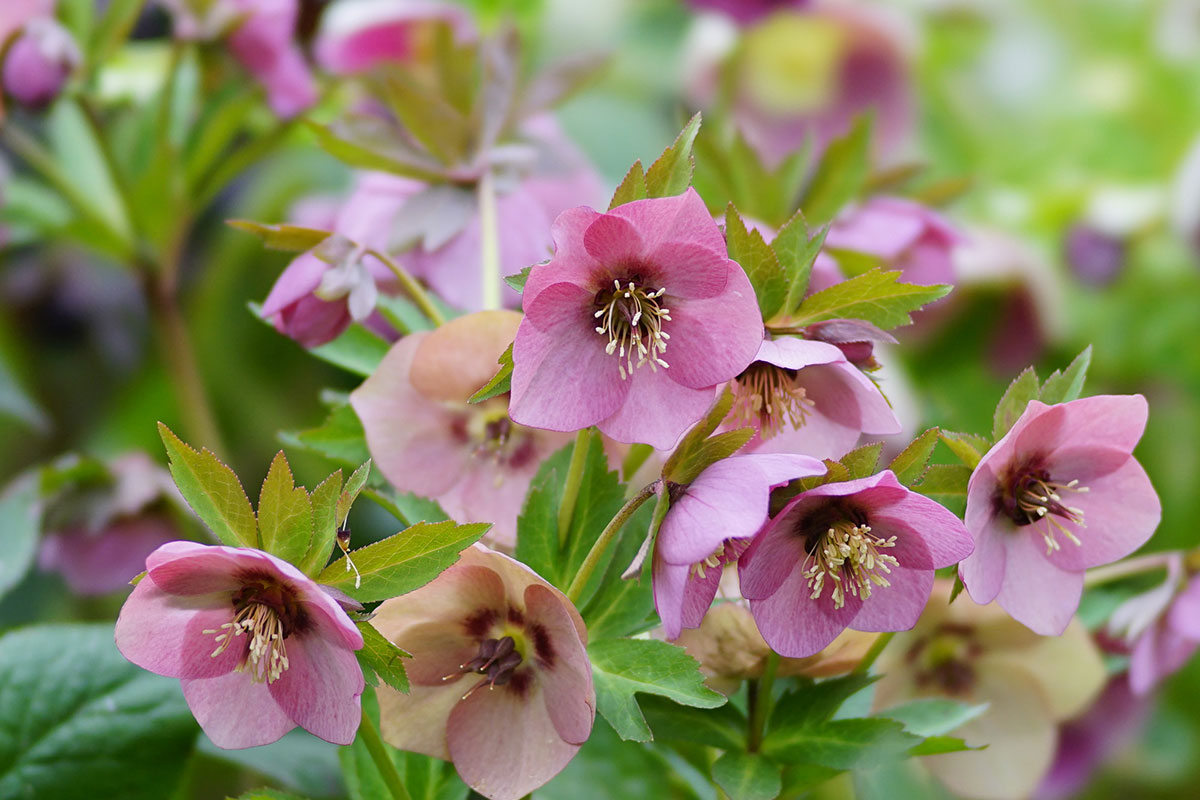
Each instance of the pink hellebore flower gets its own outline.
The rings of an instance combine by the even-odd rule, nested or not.
[[[299,9],[298,0],[233,0],[237,9],[247,15],[243,22],[234,30],[229,39],[229,46],[234,55],[265,89],[271,107],[281,118],[290,118],[306,110],[317,101],[317,89],[308,65],[294,37]]]
[[[1161,517],[1161,504],[1146,474],[1131,453],[1147,422],[1147,403],[1141,395],[1091,397],[1051,406],[1032,400],[1010,431],[983,457],[969,481],[965,521],[975,540],[975,552],[960,564],[959,573],[972,598],[982,605],[994,600],[1019,622],[1042,635],[1060,635],[1078,608],[1086,569],[1118,560],[1140,547],[1151,536]]]
[[[740,24],[750,24],[781,9],[798,9],[809,5],[809,0],[688,0],[689,4],[695,9],[702,11],[715,11],[724,13]]]
[[[667,639],[676,639],[684,628],[698,628],[716,595],[724,565],[735,561],[751,539],[768,520],[770,490],[793,479],[825,474],[826,467],[819,459],[798,455],[752,455],[731,456],[709,466],[673,500],[656,539],[653,566],[653,585],[655,602]]]
[[[935,569],[954,564],[971,552],[971,536],[957,517],[937,503],[903,487],[890,470],[867,478],[822,485],[798,495],[758,534],[738,564],[742,593],[751,603],[751,610],[766,641],[783,656],[804,657],[817,653],[846,628],[870,632],[910,630],[922,613],[933,586]]]
[[[521,563],[476,544],[463,552],[458,562],[425,587],[381,604],[372,622],[381,633],[414,656],[405,664],[412,687],[407,695],[382,687],[379,691],[381,731],[386,741],[399,748],[453,761],[460,776],[473,789],[492,800],[516,800],[543,785],[563,769],[590,735],[595,713],[595,693],[586,648],[586,631],[579,613],[563,595]]]
[[[886,435],[901,432],[900,422],[873,381],[847,360],[843,350],[834,344],[791,337],[763,340],[753,363],[737,376],[733,384],[735,398],[730,417],[735,423],[752,425],[759,433],[750,446],[757,452],[798,452],[822,458],[839,457],[854,447],[862,433]]]
[[[298,725],[326,741],[346,746],[354,740],[361,717],[360,698],[365,682],[354,652],[364,646],[361,633],[330,594],[290,564],[258,550],[175,542],[163,545],[146,559],[147,572],[122,607],[115,629],[116,646],[128,660],[154,673],[180,678],[184,695],[200,726],[216,745],[230,750],[272,743]]]
[[[497,361],[513,337],[521,318],[516,311],[490,311],[457,318],[433,331],[413,333],[395,344],[373,374],[349,398],[363,424],[367,443],[376,464],[395,488],[436,499],[454,520],[486,520],[495,523],[490,535],[496,544],[510,549],[516,542],[516,521],[530,483],[544,458],[567,441],[567,437],[517,425],[509,420],[506,396],[471,405],[466,401],[498,371]]]
[[[439,23],[450,25],[457,41],[464,42],[477,38],[477,33],[468,13],[459,6],[434,0],[353,0],[331,4],[322,15],[321,28],[314,43],[315,60],[326,70],[339,76],[365,72],[382,63],[408,61],[432,48],[434,30]]]
[[[554,223],[555,256],[549,261],[532,267],[523,296],[525,315],[514,341],[511,416],[520,424],[562,431],[577,430],[594,424],[615,440],[671,448],[690,425],[702,417],[713,401],[715,386],[738,375],[752,360],[764,333],[752,286],[741,267],[727,257],[724,238],[693,188],[680,196],[634,201],[603,214],[583,207],[564,212]]]
[[[67,79],[82,60],[82,54],[71,33],[50,15],[30,20],[5,54],[3,65],[3,85],[5,94],[30,107],[39,108],[47,105],[57,97]]]
[[[953,283],[956,278],[952,254],[954,248],[963,238],[941,215],[926,207],[902,198],[881,196],[876,197],[840,216],[830,228],[824,243],[829,248],[850,250],[877,256],[885,261],[887,268],[902,270],[904,282],[926,285]]]
[[[1200,576],[1185,581],[1185,568],[1181,554],[1174,553],[1167,556],[1168,576],[1162,584],[1130,599],[1117,608],[1110,617],[1108,630],[1123,637],[1132,647],[1129,669],[1129,686],[1136,695],[1145,695],[1166,678],[1183,667],[1200,645]]]

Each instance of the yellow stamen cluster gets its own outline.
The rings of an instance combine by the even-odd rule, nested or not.
[[[223,653],[238,636],[246,635],[250,638],[246,656],[236,669],[242,672],[248,665],[254,681],[271,683],[278,679],[289,666],[284,640],[283,625],[277,613],[268,605],[250,602],[238,612],[233,621],[225,623],[218,629],[205,629],[203,634],[214,635],[217,646],[211,655],[215,658]]]
[[[870,597],[872,584],[882,587],[890,586],[889,580],[884,575],[900,564],[895,557],[877,551],[895,546],[895,535],[886,540],[871,535],[871,528],[866,525],[856,525],[844,521],[833,524],[806,559],[804,575],[812,592],[810,599],[819,599],[827,582],[832,584],[832,599],[837,610],[844,606],[847,592],[864,600]]]
[[[710,555],[703,560],[692,565],[691,570],[691,574],[698,579],[704,579],[708,569],[718,569],[722,566],[722,562],[726,547],[726,543],[722,542]]]
[[[797,430],[804,425],[809,414],[815,407],[813,400],[807,397],[806,390],[796,381],[796,373],[765,362],[755,362],[738,379],[731,416],[735,419],[751,423],[757,422],[763,439],[771,438],[783,429],[785,421]]]
[[[1080,486],[1078,479],[1063,483],[1035,478],[1025,482],[1016,498],[1017,507],[1028,519],[1047,523],[1040,530],[1047,547],[1047,555],[1062,548],[1055,534],[1060,533],[1077,547],[1082,544],[1074,532],[1055,517],[1061,517],[1080,527],[1085,527],[1083,509],[1063,504],[1061,492],[1088,493],[1088,487]]]
[[[648,363],[653,371],[659,366],[666,368],[670,366],[663,358],[670,335],[662,329],[663,323],[671,320],[669,309],[659,304],[666,289],[646,290],[629,280],[625,285],[614,279],[614,288],[611,295],[593,315],[600,322],[595,328],[596,332],[609,338],[606,350],[609,355],[616,353],[619,360],[619,369],[622,380],[631,376],[634,368]]]

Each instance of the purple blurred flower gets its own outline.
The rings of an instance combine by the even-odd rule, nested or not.
[[[1111,284],[1119,275],[1127,260],[1127,246],[1124,240],[1105,233],[1094,227],[1082,223],[1070,226],[1065,237],[1063,254],[1068,267],[1080,282],[1090,286],[1101,287]]]
[[[82,61],[82,54],[70,32],[50,16],[33,18],[26,24],[18,37],[8,48],[3,64],[3,85],[5,94],[30,107],[38,108],[48,105],[57,97],[70,74]]]
[[[842,213],[830,228],[824,243],[829,248],[850,250],[875,256],[885,262],[886,268],[901,270],[903,281],[924,285],[954,283],[956,275],[951,251],[963,239],[941,215],[915,202],[895,197],[877,196]]]
[[[449,24],[458,43],[476,39],[478,34],[469,14],[459,6],[433,0],[360,0],[356,2],[335,2],[325,10],[314,46],[315,59],[322,68],[333,74],[345,75],[365,72],[382,63],[409,61],[432,49],[434,32],[437,24]]]
[[[1167,575],[1161,584],[1126,601],[1112,612],[1107,628],[1108,632],[1124,641],[1132,649],[1128,677],[1130,687],[1136,695],[1146,695],[1163,680],[1184,666],[1200,645],[1200,576],[1188,580],[1182,554],[1170,553],[1165,556]]]
[[[689,5],[698,10],[722,12],[740,24],[744,25],[753,23],[777,11],[784,9],[802,9],[810,4],[810,0],[688,0]]]

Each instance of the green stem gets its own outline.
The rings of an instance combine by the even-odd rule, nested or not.
[[[260,160],[268,155],[291,131],[295,125],[295,121],[282,121],[264,135],[236,149],[192,189],[194,209],[204,209],[225,189],[228,184]]]
[[[773,685],[780,661],[780,656],[773,650],[768,653],[763,675],[759,680],[749,682],[749,727],[747,743],[747,752],[757,752],[763,739],[766,723],[770,716],[772,701]]]
[[[881,634],[875,641],[859,663],[853,670],[853,674],[867,674],[874,663],[893,638],[896,632],[887,632]]]
[[[1085,587],[1092,587],[1141,573],[1168,567],[1168,560],[1173,553],[1156,553],[1122,561],[1099,568],[1088,570],[1085,575],[1084,583]]]
[[[558,511],[557,520],[559,549],[564,550],[580,488],[590,442],[590,428],[584,428],[577,433]]]
[[[480,218],[480,245],[482,296],[482,309],[487,310],[501,309],[501,270],[495,193],[493,183],[493,178],[489,168],[480,179],[477,186]]]
[[[395,275],[403,290],[414,302],[426,317],[436,326],[440,326],[446,322],[445,318],[432,299],[416,279],[400,266],[396,261],[380,251],[372,249],[367,253],[378,259]]]
[[[364,711],[358,733],[369,753],[391,795],[394,800],[412,800],[404,785],[395,764],[386,749],[376,725],[369,715]]]
[[[657,480],[642,489],[639,493],[629,499],[626,503],[609,522],[590,549],[566,592],[568,598],[573,604],[578,604],[588,581],[598,565],[606,549],[610,546],[625,523],[649,498],[655,495],[660,485]]]

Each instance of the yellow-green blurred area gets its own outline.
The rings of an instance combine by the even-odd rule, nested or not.
[[[1150,425],[1136,453],[1162,497],[1163,521],[1147,550],[1200,548],[1200,231],[1200,166],[1184,171],[1191,147],[1200,147],[1200,0],[897,0],[869,5],[892,21],[909,66],[915,103],[914,132],[877,172],[883,186],[889,170],[916,168],[911,186],[947,188],[941,210],[969,236],[988,242],[996,262],[963,280],[952,303],[921,329],[905,333],[889,369],[907,374],[922,424],[987,433],[996,401],[1020,368],[1033,361],[1043,378],[1090,344],[1095,348],[1086,393],[1143,393],[1150,403]],[[129,269],[29,235],[19,219],[6,218],[6,246],[0,252],[0,480],[70,450],[108,456],[136,448],[161,457],[156,420],[180,430],[183,418],[165,368],[171,357]],[[344,189],[350,174],[297,126],[278,151],[231,187],[183,245],[182,299],[203,379],[225,442],[225,456],[248,487],[258,486],[284,431],[320,423],[322,389],[349,391],[359,380],[315,359],[254,317],[247,304],[261,301],[288,259],[222,224],[226,218],[285,221],[297,200]],[[562,124],[614,187],[635,158],[649,164],[693,110],[705,37],[754,36],[747,69],[765,78],[751,89],[776,106],[812,107],[827,98],[830,60],[844,44],[817,27],[791,28],[771,17],[745,32],[673,0],[478,0],[467,4],[492,22],[513,13],[539,61],[592,48],[612,51],[612,62],[601,77],[559,110]],[[1194,796],[1200,765],[1200,658],[1168,683],[1140,739],[1104,761],[1085,798],[1177,798]],[[0,626],[52,619],[113,617],[118,600],[95,604],[62,597],[62,586],[36,575],[0,605]],[[1103,235],[1104,280],[1064,257],[1069,232],[1079,227]],[[4,180],[4,195],[52,215],[55,205],[20,174]],[[313,487],[328,470],[315,455],[290,454],[299,482]],[[628,775],[681,763],[649,749],[626,758]],[[596,766],[581,759],[566,772],[575,788]],[[899,785],[860,787],[862,796],[901,797]],[[596,723],[602,747],[618,748],[610,730]],[[633,797],[647,786],[629,785]]]

